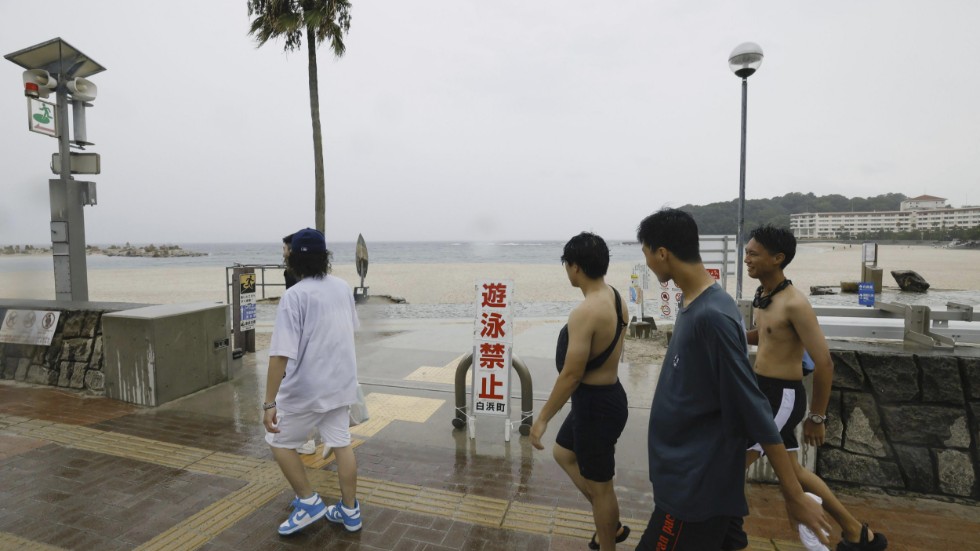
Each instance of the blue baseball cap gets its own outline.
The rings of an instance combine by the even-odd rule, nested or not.
[[[310,228],[306,228],[295,233],[292,238],[291,245],[291,250],[295,252],[308,253],[321,253],[326,252],[326,245],[324,236],[320,231]]]

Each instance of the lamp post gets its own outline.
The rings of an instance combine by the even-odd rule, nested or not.
[[[734,74],[742,79],[741,143],[740,174],[736,244],[737,249],[736,286],[736,299],[742,299],[742,281],[744,246],[744,220],[745,186],[747,102],[747,78],[756,72],[761,64],[763,57],[763,52],[760,46],[750,41],[737,46],[729,56],[729,65]]]

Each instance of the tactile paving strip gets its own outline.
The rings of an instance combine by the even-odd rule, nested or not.
[[[62,551],[62,548],[49,545],[29,540],[4,532],[0,532],[0,551]]]
[[[463,354],[454,359],[446,365],[440,367],[430,366],[424,366],[420,367],[404,378],[406,380],[453,385],[455,384],[456,369],[459,363],[467,354]],[[466,382],[469,383],[469,377]]]

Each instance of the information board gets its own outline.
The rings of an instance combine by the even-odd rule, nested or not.
[[[6,343],[45,346],[50,345],[54,336],[60,316],[60,311],[14,310],[7,310],[0,328],[0,342]]]
[[[240,331],[252,331],[255,327],[257,314],[256,293],[256,277],[254,273],[239,274],[240,308]]]

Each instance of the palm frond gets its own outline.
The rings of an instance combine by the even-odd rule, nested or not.
[[[248,11],[250,16],[255,16],[250,25],[249,35],[254,36],[260,47],[271,39],[284,39],[284,50],[289,51],[298,49],[302,47],[302,32],[305,28],[303,14],[296,0],[248,0]]]

